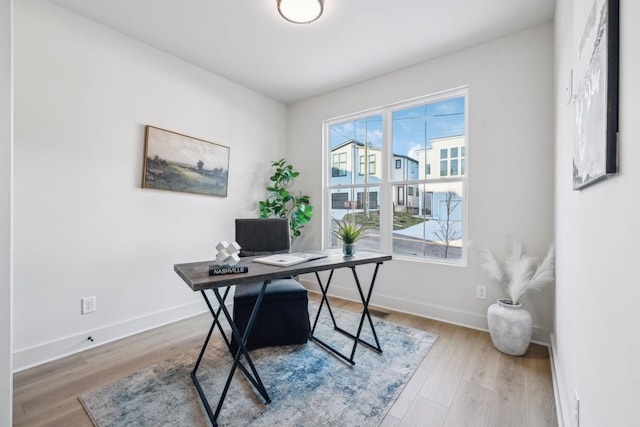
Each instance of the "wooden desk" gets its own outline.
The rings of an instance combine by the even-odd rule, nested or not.
[[[213,426],[217,426],[217,420],[236,368],[240,369],[263,397],[270,404],[270,398],[254,365],[245,344],[251,330],[264,295],[265,290],[271,280],[289,277],[307,273],[314,273],[322,292],[322,300],[310,335],[311,339],[328,350],[333,352],[352,365],[355,365],[354,356],[357,345],[361,343],[378,352],[382,353],[368,309],[379,266],[384,262],[392,259],[391,255],[360,251],[350,257],[343,257],[341,250],[317,251],[328,256],[287,267],[274,266],[253,262],[254,257],[242,258],[238,266],[249,266],[248,273],[209,276],[209,267],[215,261],[206,261],[174,265],[174,270],[192,290],[201,293],[213,317],[212,323],[191,375],[193,381]],[[215,412],[212,409],[197,378],[196,373],[212,334],[217,326],[234,360]],[[327,298],[327,294],[334,270],[340,268],[351,268],[363,305],[363,309],[357,333],[353,334],[338,327],[336,323]],[[243,336],[239,331],[225,304],[231,286],[240,286],[263,281],[262,286]],[[321,311],[325,304],[329,311],[336,330],[351,337],[354,342],[350,358],[313,335]],[[356,265],[377,264],[366,297],[356,272]],[[224,331],[220,322],[221,313],[231,326],[231,332],[240,346],[234,355],[231,351],[231,341]],[[376,342],[375,346],[359,338],[365,319],[369,321]],[[205,291],[212,291],[219,305],[214,309]],[[326,284],[322,283],[318,272],[331,270]],[[240,361],[243,355],[247,364]]]

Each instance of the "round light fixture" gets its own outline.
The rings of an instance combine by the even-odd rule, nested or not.
[[[280,14],[283,18],[290,22],[298,24],[304,24],[313,22],[321,16],[323,11],[323,0],[277,0],[277,7]]]

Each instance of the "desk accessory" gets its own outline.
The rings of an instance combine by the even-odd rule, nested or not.
[[[248,266],[237,266],[240,260],[239,254],[241,247],[235,242],[229,243],[225,241],[221,241],[216,246],[217,253],[216,260],[217,265],[209,265],[209,275],[233,274],[244,273],[248,272]]]

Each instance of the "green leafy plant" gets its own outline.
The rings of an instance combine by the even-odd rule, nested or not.
[[[366,231],[367,227],[362,225],[357,224],[353,222],[340,221],[336,221],[337,227],[336,229],[332,230],[333,235],[340,240],[345,244],[352,244],[364,236],[364,232]]]
[[[291,193],[288,188],[300,174],[284,158],[280,160],[272,162],[274,173],[270,178],[273,184],[266,188],[269,194],[265,200],[259,202],[260,218],[267,218],[280,217],[289,219],[291,239],[292,242],[301,235],[301,230],[311,219],[313,215],[313,208],[309,203],[310,197],[301,193],[297,195]]]

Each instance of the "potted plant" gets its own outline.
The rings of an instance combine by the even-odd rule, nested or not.
[[[274,183],[266,188],[269,194],[265,200],[259,202],[260,217],[265,218],[280,217],[289,219],[291,243],[301,235],[301,230],[306,223],[310,221],[313,215],[313,208],[309,203],[310,197],[301,193],[297,195],[291,193],[288,188],[299,175],[298,171],[294,170],[293,166],[284,159],[272,162],[274,173],[269,179]]]
[[[482,269],[489,277],[500,284],[507,298],[500,299],[488,308],[487,317],[489,329],[493,344],[498,350],[511,355],[520,356],[526,352],[531,338],[532,326],[531,314],[521,306],[520,299],[524,294],[531,290],[539,289],[554,281],[555,276],[554,261],[554,248],[551,246],[542,262],[538,264],[536,258],[525,253],[521,243],[514,240],[509,251],[501,264],[496,258],[492,251],[488,248],[484,247],[478,249]]]
[[[355,242],[360,239],[367,228],[354,222],[340,221],[336,221],[337,227],[336,229],[332,230],[333,235],[338,239],[343,242],[343,252],[344,256],[353,256],[355,253]]]

